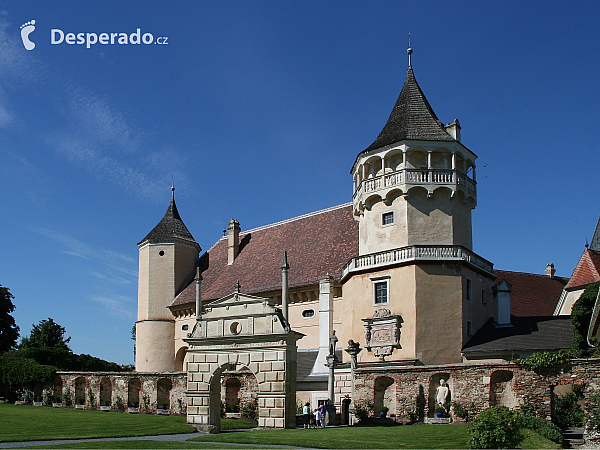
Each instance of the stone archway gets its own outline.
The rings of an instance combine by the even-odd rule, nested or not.
[[[191,337],[184,340],[188,345],[188,422],[204,431],[220,432],[221,375],[226,370],[234,370],[239,365],[247,367],[257,380],[258,427],[285,428],[295,427],[296,401],[296,368],[297,350],[296,341],[304,335],[291,330],[273,300],[234,292],[230,295],[207,305],[205,312],[195,326]]]
[[[101,378],[99,386],[100,402],[101,405],[110,406],[112,399],[112,385],[111,380],[107,377]]]
[[[490,406],[505,406],[511,408],[516,407],[519,403],[517,396],[513,388],[513,381],[514,375],[512,371],[506,370],[498,370],[493,372],[490,379],[490,391],[489,402]]]
[[[170,397],[172,387],[172,383],[170,379],[166,378],[160,378],[157,382],[157,409],[170,409],[171,406]]]

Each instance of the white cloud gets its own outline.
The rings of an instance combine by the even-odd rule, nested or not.
[[[128,297],[115,295],[110,297],[104,296],[98,296],[92,297],[92,300],[104,306],[108,313],[112,315],[124,318],[136,318],[134,301]]]
[[[41,227],[35,227],[30,229],[31,231],[49,238],[59,243],[64,247],[62,251],[67,254],[75,257],[90,260],[99,260],[105,267],[105,273],[94,271],[90,272],[98,278],[109,280],[117,284],[130,284],[137,280],[137,271],[130,266],[135,267],[135,259],[130,256],[109,250],[101,249],[97,249],[73,237]],[[115,260],[123,262],[125,266],[115,264]],[[114,271],[120,274],[115,276]],[[128,263],[130,267],[126,267]]]

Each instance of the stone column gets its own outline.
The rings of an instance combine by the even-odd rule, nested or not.
[[[329,425],[337,425],[336,407],[335,406],[334,401],[335,369],[336,359],[335,355],[327,355],[328,377],[328,394],[327,409],[327,413],[329,417]]]
[[[200,269],[198,266],[197,268],[195,280],[196,284],[196,321],[200,321],[202,313],[201,290],[201,284],[202,278],[200,273]]]
[[[326,358],[329,353],[329,340],[333,330],[333,278],[328,274],[320,278],[319,283],[319,351],[311,373],[326,374],[325,366],[327,362]]]
[[[351,399],[350,410],[352,411],[354,410],[355,372],[357,364],[357,356],[362,350],[359,343],[349,339],[348,348],[344,350],[350,355],[351,359]],[[353,412],[352,412],[350,416],[350,421],[349,425],[352,425],[354,421],[354,416]]]

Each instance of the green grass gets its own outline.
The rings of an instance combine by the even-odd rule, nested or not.
[[[138,436],[194,432],[195,428],[187,424],[185,417],[179,416],[132,414],[78,410],[66,408],[59,408],[24,406],[0,404],[0,442],[58,439],[70,439],[104,437]]]
[[[148,440],[81,442],[69,445],[49,446],[44,448],[196,448],[203,449],[222,448],[227,443],[266,445],[290,445],[312,448],[384,449],[389,448],[466,448],[469,438],[467,427],[458,425],[414,425],[410,426],[363,426],[320,429],[270,430],[261,430],[246,432],[228,432],[197,437],[185,442],[175,442]],[[6,405],[0,405],[0,442],[17,441],[137,436],[194,432],[194,428],[185,423],[186,418],[178,416],[136,415],[67,409]],[[525,438],[520,448],[529,449],[543,448],[556,449],[561,447],[547,440],[531,430],[525,430]],[[254,426],[235,419],[222,419],[223,430]],[[243,445],[235,448],[251,448]]]
[[[264,430],[240,433],[225,433],[194,438],[192,442],[200,442],[204,441],[230,443],[247,443],[265,445],[293,445],[303,447],[338,449],[342,448],[353,449],[419,448],[465,448],[470,437],[466,426],[444,425],[414,425],[410,426],[364,426],[321,429],[307,429]]]

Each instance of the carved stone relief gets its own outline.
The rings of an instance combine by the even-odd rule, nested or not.
[[[362,319],[365,330],[365,348],[380,358],[381,362],[385,360],[385,356],[390,356],[395,348],[401,348],[400,341],[400,329],[402,321],[401,316],[391,314],[389,309],[382,308],[375,311],[372,318]]]

